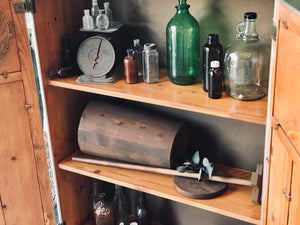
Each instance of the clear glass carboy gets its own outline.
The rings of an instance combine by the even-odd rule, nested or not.
[[[240,100],[254,100],[259,99],[267,95],[268,81],[269,71],[270,49],[259,38],[259,36],[256,31],[256,24],[257,14],[254,12],[248,12],[244,14],[244,21],[237,25],[237,37],[235,41],[225,49],[224,62],[224,67],[225,89],[226,94],[233,98]]]

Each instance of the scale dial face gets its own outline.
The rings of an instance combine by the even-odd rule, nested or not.
[[[114,64],[115,60],[115,51],[112,45],[106,38],[99,36],[94,36],[85,40],[80,46],[78,50],[77,56],[77,60],[79,67],[85,75],[93,77],[101,77],[106,75],[112,68]]]

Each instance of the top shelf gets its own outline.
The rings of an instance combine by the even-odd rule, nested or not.
[[[108,96],[116,97],[124,99],[147,103],[200,113],[226,118],[266,125],[267,99],[266,97],[260,100],[252,101],[241,101],[228,97],[224,92],[221,99],[210,99],[207,94],[202,88],[202,84],[199,84],[183,86],[176,85],[170,82],[167,76],[166,70],[162,69],[160,72],[160,78],[159,83],[153,84],[148,84],[144,82],[140,82],[136,84],[125,84],[124,76],[114,84],[109,85],[105,84],[80,84],[76,82],[77,77],[64,78],[49,80],[48,84],[52,86],[75,90],[98,94]]]

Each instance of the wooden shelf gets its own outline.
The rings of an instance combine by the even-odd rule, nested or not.
[[[176,85],[170,82],[166,74],[166,70],[162,69],[160,72],[160,79],[158,84],[149,84],[142,82],[135,84],[126,84],[123,77],[113,85],[89,84],[80,84],[76,82],[77,77],[49,80],[48,85],[75,90],[120,98],[130,100],[164,106],[179,109],[206,114],[260,124],[266,124],[267,101],[266,97],[260,100],[254,101],[241,101],[228,97],[224,92],[221,99],[216,100],[208,98],[207,93],[203,91],[202,84],[183,86]]]
[[[116,184],[129,188],[142,191],[150,194],[182,203],[188,205],[199,208],[254,224],[260,224],[260,217],[261,209],[260,205],[256,205],[251,201],[252,189],[253,188],[249,187],[229,184],[227,191],[217,198],[204,200],[197,200],[185,197],[176,191],[173,185],[173,177],[171,176],[132,170],[103,166],[95,165],[72,161],[72,156],[79,156],[83,153],[77,152],[67,158],[58,164],[59,168],[70,172]],[[243,170],[224,167],[222,169],[225,174],[238,178],[250,179],[251,173]]]

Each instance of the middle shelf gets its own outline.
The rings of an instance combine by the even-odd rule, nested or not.
[[[251,201],[252,188],[250,187],[229,184],[225,193],[218,197],[213,199],[200,200],[188,198],[180,194],[175,190],[173,182],[173,176],[159,174],[119,168],[114,167],[102,166],[78,162],[72,160],[73,155],[79,157],[83,154],[78,151],[59,163],[59,168],[70,172],[116,184],[132,189],[142,191],[153,195],[171,200],[188,205],[206,210],[220,214],[250,223],[255,224],[260,224],[260,218],[261,206],[253,204]],[[251,172],[233,168],[224,167],[223,169],[225,173],[237,178],[250,179]]]
[[[207,92],[203,91],[202,84],[198,83],[198,84],[182,86],[173,84],[168,78],[166,69],[161,69],[159,83],[153,84],[148,84],[144,82],[140,82],[136,84],[126,84],[125,81],[124,76],[114,84],[84,84],[76,82],[77,76],[75,77],[64,78],[49,80],[48,83],[51,86],[86,92],[125,99],[140,102],[163,106],[216,116],[265,125],[266,121],[267,105],[267,97],[254,101],[241,101],[228,97],[224,92],[221,99],[209,99]]]

